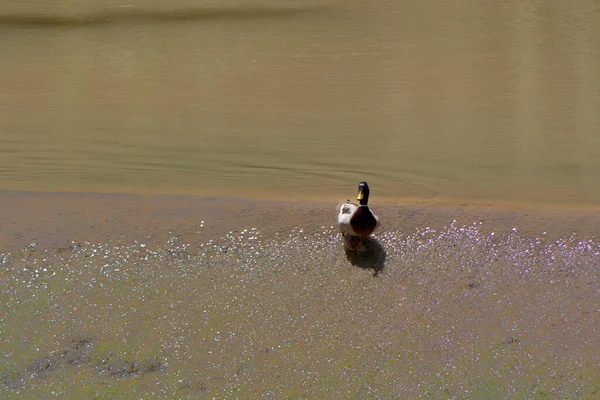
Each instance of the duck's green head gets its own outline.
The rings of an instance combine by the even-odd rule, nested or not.
[[[361,205],[367,205],[370,191],[367,183],[363,181],[359,183],[358,188],[358,193],[357,200],[359,200]]]

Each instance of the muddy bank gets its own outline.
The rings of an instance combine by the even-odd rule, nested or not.
[[[250,202],[246,200],[159,196],[3,193],[0,197],[0,223],[2,252],[0,289],[4,296],[0,369],[2,397],[112,397],[201,398],[500,398],[504,397],[595,398],[600,392],[600,317],[598,214],[566,211],[536,211],[414,206],[374,207],[383,221],[382,230],[368,242],[367,251],[360,256],[345,252],[335,226],[335,203]]]
[[[19,249],[35,241],[42,247],[59,246],[71,241],[105,242],[121,237],[156,245],[161,244],[174,234],[189,242],[201,241],[207,238],[217,239],[230,231],[248,228],[259,228],[263,235],[270,236],[278,232],[285,233],[296,227],[312,232],[335,225],[337,217],[337,205],[333,203],[313,202],[253,201],[229,198],[200,198],[190,196],[66,193],[0,192],[0,249],[7,250]],[[508,233],[515,227],[523,237],[544,236],[551,239],[575,234],[579,237],[600,238],[600,212],[560,210],[517,210],[482,207],[457,206],[437,207],[422,205],[373,206],[384,222],[380,232],[395,231],[411,234],[422,228],[441,229],[454,221],[458,225],[480,224],[485,232]]]

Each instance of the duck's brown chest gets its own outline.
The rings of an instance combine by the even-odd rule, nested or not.
[[[352,217],[350,223],[352,228],[355,233],[361,236],[368,236],[373,232],[377,225],[377,221],[374,216],[371,212],[368,207],[359,207]]]

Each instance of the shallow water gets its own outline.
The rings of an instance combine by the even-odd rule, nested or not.
[[[480,398],[516,397],[593,398],[600,392],[598,361],[600,356],[599,289],[600,242],[584,238],[525,238],[515,231],[505,234],[485,232],[478,223],[466,226],[453,224],[438,230],[424,228],[412,233],[384,232],[368,242],[364,254],[345,253],[337,231],[328,225],[312,233],[296,227],[265,238],[257,228],[244,228],[213,239],[184,242],[176,235],[158,247],[123,238],[101,243],[74,243],[59,249],[42,249],[35,242],[17,253],[0,255],[0,289],[4,298],[0,347],[3,398],[62,396],[112,398],[138,397],[149,398],[326,398],[343,393],[343,397]]]
[[[573,206],[600,205],[600,146],[598,118],[600,106],[600,16],[597,1],[512,1],[497,3],[422,1],[410,5],[395,1],[299,1],[292,8],[273,1],[87,1],[28,1],[0,3],[0,52],[11,55],[0,60],[0,189],[179,193],[294,198],[344,198],[360,179],[367,179],[380,199],[408,198],[465,202],[554,203]]]

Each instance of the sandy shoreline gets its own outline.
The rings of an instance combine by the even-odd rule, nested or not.
[[[183,195],[154,195],[75,193],[22,192],[0,191],[0,249],[15,251],[35,241],[42,247],[61,245],[71,240],[101,242],[122,236],[132,240],[144,240],[151,244],[164,243],[171,231],[185,240],[203,240],[208,237],[218,238],[233,230],[257,227],[266,237],[278,232],[286,233],[294,227],[303,228],[310,232],[336,225],[337,203],[327,202],[293,201],[261,201],[231,198],[207,197],[203,198]],[[590,210],[528,209],[524,210],[492,207],[415,205],[379,206],[375,204],[374,208],[384,221],[380,232],[393,231],[411,233],[424,228],[440,229],[456,221],[457,226],[480,223],[483,230],[500,234],[508,233],[515,227],[523,237],[545,236],[551,239],[575,234],[582,238],[600,239],[600,212]],[[202,220],[203,229],[199,229]]]
[[[374,206],[384,225],[361,257],[345,252],[335,225],[335,204],[162,196],[25,193],[4,192],[0,194],[0,253],[13,253],[0,259],[0,292],[5,295],[0,365],[0,394],[6,398],[41,398],[56,394],[77,398],[97,397],[194,398],[322,398],[352,398],[595,398],[600,391],[600,285],[600,214],[594,212],[510,210],[468,207]]]

